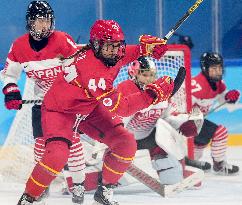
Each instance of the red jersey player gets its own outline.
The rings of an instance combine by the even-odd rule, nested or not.
[[[159,59],[163,55],[167,48],[164,40],[152,36],[144,35],[140,37],[140,44],[136,46],[125,46],[124,35],[120,26],[114,20],[97,20],[92,27],[90,33],[90,44],[80,50],[77,55],[70,56],[75,58],[74,62],[69,64],[69,61],[64,62],[65,71],[59,75],[53,85],[45,96],[42,108],[42,122],[44,134],[46,141],[46,151],[42,159],[35,167],[30,177],[27,182],[25,192],[17,204],[22,205],[25,199],[31,204],[39,197],[41,193],[50,183],[63,168],[67,160],[69,153],[69,147],[73,138],[71,130],[76,114],[80,114],[75,123],[77,128],[92,138],[108,145],[110,151],[105,154],[102,172],[102,179],[95,193],[94,197],[95,203],[107,205],[118,204],[117,202],[111,201],[112,189],[126,170],[132,161],[136,151],[136,142],[132,134],[125,129],[120,121],[113,113],[117,113],[120,115],[129,115],[140,109],[147,107],[152,103],[157,103],[166,99],[170,96],[174,86],[173,81],[168,77],[158,79],[154,84],[149,84],[143,93],[136,93],[127,97],[123,97],[113,86],[113,82],[122,66],[134,60],[141,55],[151,55]]]
[[[200,61],[202,72],[200,73],[192,79],[192,97],[193,107],[198,107],[203,113],[205,117],[211,108],[214,102],[218,100],[221,103],[235,103],[239,99],[240,93],[238,90],[234,90],[226,91],[226,86],[222,79],[224,71],[223,64],[223,60],[222,56],[217,53],[209,53],[205,52],[201,57]],[[202,155],[204,149],[211,141],[211,154],[213,161],[213,169],[216,174],[229,175],[234,174],[239,172],[239,166],[231,165],[226,162],[226,154],[228,134],[227,128],[222,125],[218,125],[206,119],[205,119],[199,134],[195,138],[194,143],[195,141],[195,159],[200,159]]]
[[[17,83],[17,82],[23,70],[26,73],[27,77],[33,80],[35,84],[35,95],[42,101],[44,96],[53,83],[57,76],[62,70],[61,62],[56,55],[61,55],[65,57],[74,54],[78,50],[72,38],[66,33],[54,30],[55,21],[54,12],[50,5],[45,1],[32,1],[27,8],[26,18],[28,33],[25,34],[16,39],[12,45],[8,55],[6,64],[4,69],[1,73],[4,85],[3,92],[5,96],[5,105],[7,109],[21,109],[22,105],[22,98]],[[84,179],[83,170],[85,167],[85,162],[83,158],[82,145],[78,138],[72,141],[71,154],[69,160],[69,168],[74,183],[74,190],[78,190],[78,184],[82,183]],[[43,155],[45,148],[45,144],[43,137],[41,122],[41,104],[35,104],[32,109],[32,121],[33,133],[35,140],[35,146],[34,150],[36,162],[40,161]],[[73,191],[73,200],[77,201],[79,197]]]
[[[178,130],[182,131],[184,135],[191,136],[195,134],[197,130],[193,121],[189,120],[190,115],[186,114],[179,114],[175,103],[169,101],[165,101],[157,104],[149,106],[149,107],[137,112],[131,116],[122,119],[125,125],[125,126],[136,138],[138,150],[145,149],[149,149],[153,167],[156,171],[162,184],[173,184],[181,182],[183,179],[183,174],[186,175],[183,169],[182,162],[185,156],[186,148],[185,140],[183,135],[179,134]],[[130,65],[128,69],[130,79],[122,82],[118,86],[118,91],[127,96],[133,93],[144,91],[146,85],[155,81],[157,72],[155,64],[150,58],[144,57],[140,57]],[[193,186],[194,184],[189,185]]]

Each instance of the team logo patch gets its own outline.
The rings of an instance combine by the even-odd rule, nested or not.
[[[103,104],[108,107],[112,106],[112,102],[111,98],[104,98],[103,100]]]

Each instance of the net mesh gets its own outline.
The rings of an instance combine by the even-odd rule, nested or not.
[[[1,181],[6,182],[12,182],[25,183],[29,175],[33,168],[34,164],[34,141],[32,133],[31,112],[32,105],[24,105],[21,110],[18,111],[14,120],[12,124],[9,132],[5,142],[0,151],[0,177]],[[190,54],[189,50],[186,46],[178,45],[169,45],[168,48],[169,49],[163,57],[159,60],[154,60],[157,67],[158,78],[164,75],[169,75],[174,79],[180,67],[183,66],[186,68],[187,73],[186,78],[184,82],[179,90],[172,99],[177,105],[180,112],[190,111],[191,107],[190,87]],[[27,79],[25,85],[23,99],[35,99],[33,86],[33,82]],[[119,82],[128,79],[127,70],[128,66],[124,66],[121,70],[114,83],[115,87]]]

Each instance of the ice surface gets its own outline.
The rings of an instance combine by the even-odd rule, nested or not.
[[[115,195],[115,199],[122,205],[163,205],[161,204],[168,205],[242,205],[242,173],[240,170],[240,174],[236,176],[218,176],[211,173],[206,173],[204,181],[202,187],[198,190],[187,190],[173,197],[169,198],[163,198],[158,195],[147,188],[144,185],[136,183],[128,187],[123,187],[116,190]],[[25,187],[14,184],[5,184],[1,183],[0,186],[0,205],[16,205],[19,198],[24,188]],[[71,198],[70,196],[62,196],[59,192],[55,192],[52,190],[50,197],[48,200],[48,205],[72,205]],[[242,147],[232,147],[228,149],[228,162],[238,165],[242,168]],[[87,193],[85,197],[85,201],[84,205],[91,205],[92,201],[93,193]],[[209,154],[209,150],[207,150],[203,159],[211,161]]]

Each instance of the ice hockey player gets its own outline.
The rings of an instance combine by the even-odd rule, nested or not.
[[[231,90],[227,91],[226,86],[222,79],[224,71],[223,59],[221,55],[217,53],[212,53],[206,52],[202,54],[200,60],[201,72],[196,76],[192,78],[192,101],[193,107],[198,107],[203,113],[205,118],[215,102],[233,104],[237,102],[241,93],[237,90]],[[205,119],[203,123],[200,131],[198,135],[194,138],[195,148],[194,153],[197,160],[201,158],[203,153],[204,148],[211,142],[211,155],[213,162],[213,169],[214,173],[221,175],[231,175],[239,172],[239,167],[235,165],[228,164],[226,160],[226,153],[227,147],[228,133],[227,129],[223,125],[219,125],[214,123],[207,119]],[[210,166],[205,167],[211,167],[211,163]]]
[[[23,70],[26,74],[26,76],[34,81],[35,85],[35,93],[36,99],[43,100],[44,96],[53,83],[58,73],[60,73],[62,69],[61,63],[57,56],[60,55],[66,57],[73,54],[78,50],[72,38],[66,33],[54,30],[55,26],[55,19],[54,12],[50,5],[45,1],[32,1],[28,6],[26,14],[26,27],[28,32],[15,40],[12,45],[9,52],[4,69],[1,73],[4,85],[3,90],[6,109],[20,110],[22,106],[22,97],[17,82]],[[74,183],[73,192],[73,202],[82,201],[82,197],[78,191],[79,190],[84,179],[83,169],[85,168],[85,162],[83,158],[82,145],[79,138],[73,139],[70,151],[71,154],[68,161],[69,169]],[[40,161],[45,151],[45,142],[43,138],[41,122],[41,103],[39,104],[35,104],[32,108],[32,119],[33,135],[35,139],[35,145],[34,150],[36,163]]]
[[[118,23],[112,20],[97,20],[92,27],[90,33],[90,44],[80,50],[77,55],[70,56],[63,64],[65,67],[65,72],[60,73],[45,97],[42,106],[42,122],[44,137],[46,141],[46,150],[41,161],[35,166],[26,184],[26,188],[24,193],[17,204],[22,205],[27,201],[30,205],[38,198],[43,191],[63,168],[67,161],[69,154],[69,147],[71,146],[73,137],[71,130],[76,114],[80,114],[75,127],[92,138],[106,144],[111,150],[105,154],[102,172],[102,181],[98,187],[94,195],[95,204],[111,205],[119,203],[112,200],[113,188],[124,173],[132,161],[136,151],[136,142],[133,135],[126,130],[119,119],[115,117],[113,113],[117,113],[122,116],[127,116],[154,103],[166,100],[169,98],[174,87],[173,81],[168,76],[159,79],[153,83],[146,86],[146,90],[142,93],[138,93],[128,97],[124,97],[113,87],[113,83],[121,67],[136,59],[141,55],[150,55],[156,58],[160,58],[164,54],[167,49],[166,42],[162,39],[147,35],[140,36],[140,44],[126,47],[123,32]],[[69,60],[74,59],[74,62]]]
[[[133,115],[129,117],[123,118],[125,126],[131,133],[133,133],[137,141],[137,150],[148,149],[151,157],[153,167],[158,174],[162,184],[175,184],[181,182],[185,176],[184,163],[184,158],[186,154],[186,140],[184,136],[178,132],[178,130],[182,131],[184,135],[193,136],[196,132],[196,126],[192,120],[189,120],[189,114],[183,114],[179,116],[175,103],[168,101],[164,101],[154,105],[152,105],[145,109],[137,112]],[[155,64],[151,58],[144,57],[140,57],[129,66],[128,71],[130,79],[122,82],[118,86],[118,90],[124,95],[130,95],[137,92],[142,92],[149,83],[153,83],[156,79],[157,70]],[[190,187],[194,185],[195,184],[191,184]]]

